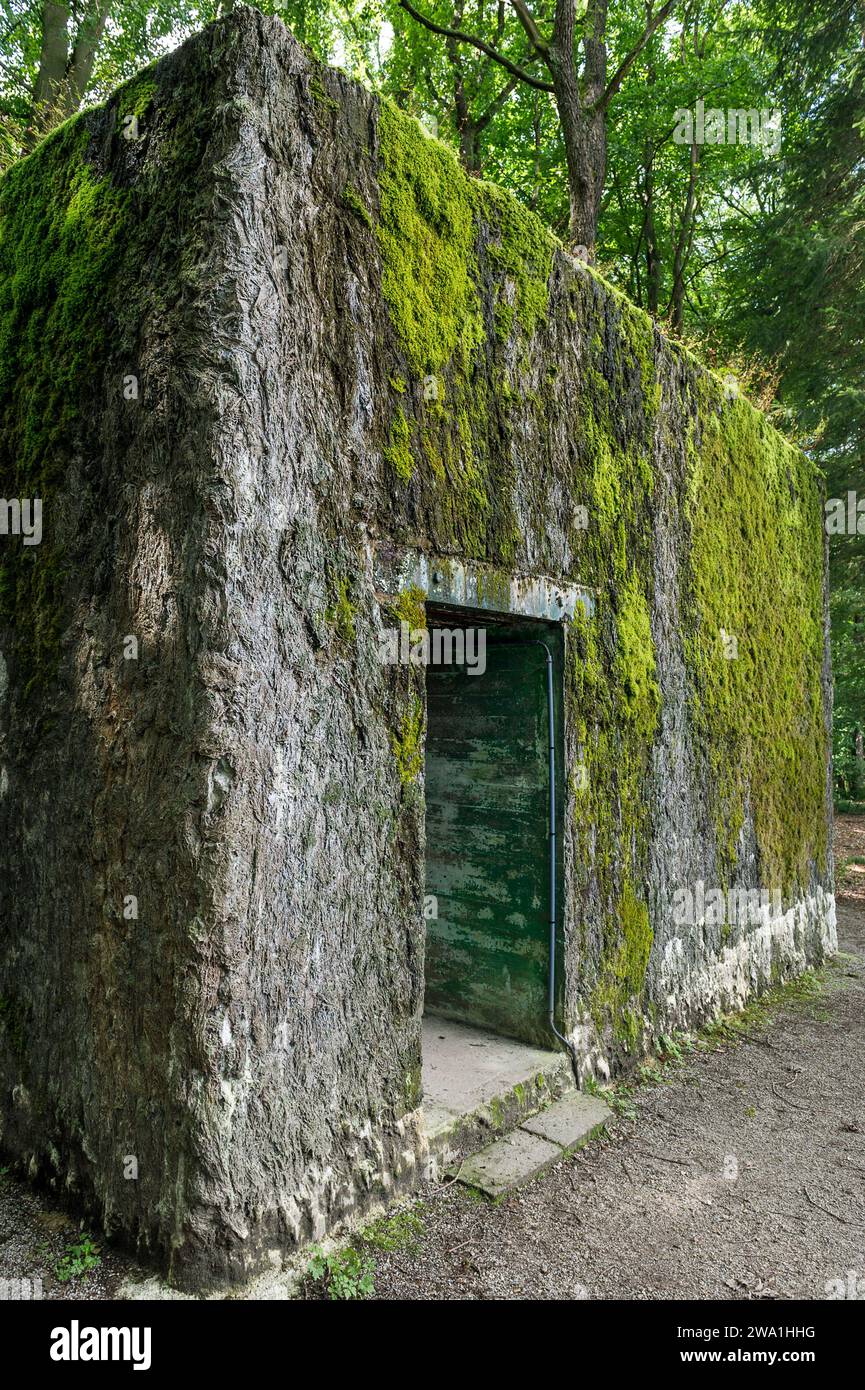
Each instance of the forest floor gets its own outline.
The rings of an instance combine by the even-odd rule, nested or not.
[[[528,1186],[493,1205],[457,1185],[431,1185],[413,1202],[351,1242],[362,1262],[374,1262],[375,1297],[382,1299],[823,1299],[832,1294],[865,1298],[865,817],[839,816],[836,821],[839,954],[827,967],[758,1002],[737,1018],[708,1030],[693,1049],[648,1065],[610,1096],[617,1115],[606,1135]],[[147,1271],[107,1245],[98,1249],[97,1263],[79,1272],[85,1227],[32,1187],[7,1173],[0,1176],[0,1279],[41,1278],[43,1297],[78,1301],[120,1296],[140,1279],[155,1287]]]

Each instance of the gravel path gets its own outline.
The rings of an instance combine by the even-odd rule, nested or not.
[[[483,1205],[457,1186],[427,1192],[422,1210],[427,1233],[415,1252],[397,1251],[377,1258],[376,1293],[384,1299],[608,1299],[825,1299],[834,1279],[865,1299],[865,904],[842,899],[839,903],[840,956],[828,967],[818,993],[805,988],[746,1021],[747,1035],[736,1041],[723,1040],[667,1071],[665,1081],[635,1090],[606,1140],[595,1144],[498,1206]]]
[[[709,1048],[691,1053],[630,1091],[620,1088],[617,1118],[609,1135],[494,1207],[455,1185],[430,1187],[412,1209],[420,1219],[408,1245],[375,1255],[377,1297],[384,1299],[613,1298],[781,1299],[827,1297],[827,1286],[865,1292],[865,818],[839,817],[836,832],[838,866],[861,857],[846,873],[838,908],[841,954],[828,967],[818,988],[808,981],[772,1005],[753,1008],[735,1033],[719,1029]],[[107,1246],[92,1272],[63,1282],[57,1273],[86,1228],[16,1177],[0,1175],[0,1279],[42,1278],[44,1297],[80,1300],[115,1296],[123,1280],[147,1273]]]

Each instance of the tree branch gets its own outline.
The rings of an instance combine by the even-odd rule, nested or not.
[[[666,2],[654,16],[650,17],[638,42],[621,63],[611,79],[598,104],[599,109],[606,109],[611,99],[620,88],[625,77],[636,60],[658,28],[669,15],[675,6],[676,0],[666,0]]]
[[[491,102],[485,111],[477,118],[475,125],[478,130],[484,129],[502,108],[518,84],[518,78],[511,77],[499,93]]]
[[[510,4],[516,13],[519,20],[533,46],[541,56],[545,56],[550,46],[541,33],[527,5],[524,0],[510,0]]]
[[[482,40],[472,35],[437,24],[416,10],[409,0],[398,0],[400,6],[414,19],[435,34],[471,45],[498,63],[519,80],[536,89],[550,92],[554,91],[552,83],[543,81],[527,72],[502,55]]]

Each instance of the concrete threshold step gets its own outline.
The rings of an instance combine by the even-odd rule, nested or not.
[[[556,1099],[575,1091],[572,1064],[566,1051],[554,1052],[435,1016],[425,1016],[423,1038],[423,1107],[431,1160],[429,1176],[436,1177],[445,1171],[454,1172],[462,1158],[489,1145],[497,1136],[508,1133]]]
[[[580,1147],[601,1131],[612,1116],[611,1108],[598,1097],[576,1092],[557,1101],[535,1116],[522,1122],[518,1128],[462,1162],[456,1174],[459,1181],[495,1199],[526,1183]]]

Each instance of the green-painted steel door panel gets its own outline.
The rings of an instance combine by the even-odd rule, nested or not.
[[[437,898],[438,916],[427,921],[426,1004],[428,1011],[529,1041],[550,1045],[547,1012],[550,873],[548,738],[546,663],[543,649],[526,639],[543,637],[554,650],[557,729],[560,736],[561,634],[552,625],[521,625],[487,629],[486,671],[469,675],[465,666],[427,667],[426,822],[427,892]]]

